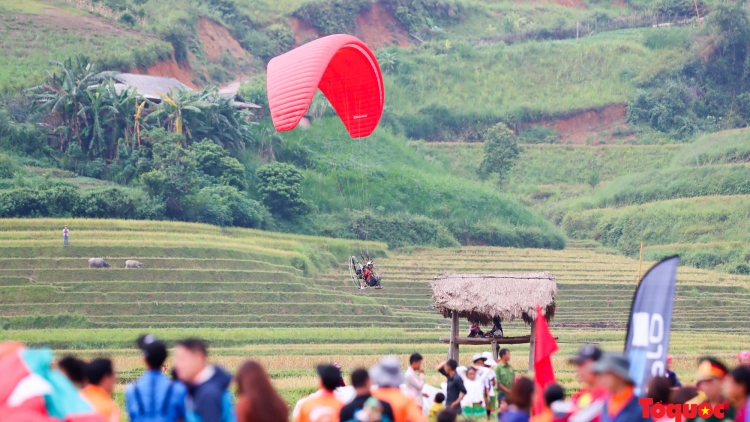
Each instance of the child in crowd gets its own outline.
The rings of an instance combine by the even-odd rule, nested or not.
[[[480,379],[474,366],[465,369],[465,377],[462,373],[461,368],[459,368],[459,374],[462,376],[465,388],[467,392],[461,402],[463,413],[468,419],[477,419],[481,417],[486,417],[485,409],[486,403],[486,391],[484,379]]]
[[[444,404],[445,396],[443,393],[440,392],[435,395],[434,399],[434,403],[430,406],[428,418],[429,422],[437,422],[437,418],[439,413],[446,409]]]

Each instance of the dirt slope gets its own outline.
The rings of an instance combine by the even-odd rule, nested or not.
[[[196,89],[197,87],[193,81],[195,73],[189,64],[178,65],[177,63],[171,60],[166,60],[157,63],[151,66],[147,69],[140,68],[132,69],[132,73],[156,76],[173,77],[189,87]]]
[[[576,113],[564,118],[545,120],[537,123],[521,125],[521,129],[540,125],[552,128],[559,132],[562,143],[577,144],[599,144],[612,142],[614,131],[628,132],[629,126],[626,120],[627,109],[625,104],[616,104],[597,109],[586,110]],[[620,137],[620,141],[628,139]]]
[[[391,45],[405,47],[410,45],[408,31],[396,20],[394,16],[378,3],[374,3],[371,8],[367,9],[355,18],[355,27],[353,35],[365,42],[370,48],[375,49]],[[298,46],[322,36],[310,23],[296,17],[292,17],[288,20],[290,29],[294,35],[296,46]]]
[[[235,59],[250,59],[251,55],[243,49],[239,43],[230,33],[226,28],[207,18],[201,17],[198,22],[197,33],[207,57],[210,62],[221,62],[225,52]]]

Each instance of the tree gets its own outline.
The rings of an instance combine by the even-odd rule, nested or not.
[[[263,197],[265,203],[273,213],[290,218],[304,214],[308,211],[308,205],[301,197],[301,184],[304,178],[301,172],[294,166],[290,164],[276,162],[258,168],[256,174],[260,182],[259,190]]]
[[[521,151],[518,145],[516,136],[505,124],[501,122],[488,129],[484,143],[484,157],[477,171],[480,176],[485,180],[491,173],[498,173],[501,183],[514,164],[514,163]]]

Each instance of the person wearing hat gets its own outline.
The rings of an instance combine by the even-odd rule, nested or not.
[[[664,377],[668,379],[671,388],[678,388],[683,387],[676,373],[671,370],[671,366],[673,358],[672,355],[668,355],[666,361],[666,365]]]
[[[137,338],[136,345],[140,349],[147,369],[142,376],[133,383],[126,386],[125,393],[125,399],[126,409],[131,422],[170,422],[185,418],[185,411],[184,407],[186,391],[185,385],[178,381],[173,381],[163,374],[161,369],[168,355],[166,344],[151,335],[144,335]]]
[[[405,394],[401,391],[400,386],[404,381],[404,377],[400,367],[400,362],[396,356],[386,356],[380,360],[378,364],[371,368],[369,372],[370,377],[378,388],[374,390],[372,395],[377,399],[387,403],[391,406],[394,418],[394,422],[426,422],[426,419],[420,408],[418,408],[413,398]]]
[[[604,404],[601,417],[601,422],[631,422],[650,421],[649,417],[644,417],[642,408],[638,401],[638,397],[634,394],[634,383],[630,377],[629,372],[630,367],[628,359],[621,354],[613,353],[603,355],[593,366],[593,370],[598,376],[600,384],[607,389],[609,395]]]
[[[722,386],[724,380],[728,372],[727,368],[722,362],[715,358],[711,357],[705,357],[700,359],[696,376],[698,390],[705,395],[705,402],[713,407],[720,404],[724,404],[725,409],[723,419],[713,414],[707,418],[700,417],[700,413],[696,418],[688,419],[692,422],[716,422],[726,420],[734,420],[734,410],[730,405],[723,395]]]
[[[602,351],[597,347],[593,345],[587,344],[580,349],[577,355],[570,359],[569,362],[576,365],[577,369],[577,377],[584,386],[570,397],[575,407],[576,411],[572,418],[577,422],[599,422],[607,392],[605,388],[598,385],[597,381],[597,377],[593,370],[593,366],[602,357]]]

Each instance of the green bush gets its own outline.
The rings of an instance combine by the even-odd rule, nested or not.
[[[308,211],[308,204],[301,198],[301,184],[304,180],[304,176],[297,168],[290,164],[276,162],[258,168],[256,172],[256,176],[259,180],[259,191],[262,196],[265,203],[273,213],[290,218],[304,214]]]
[[[16,164],[12,158],[4,154],[0,154],[0,179],[8,179],[13,178],[15,173],[21,168]]]
[[[502,181],[510,171],[521,151],[518,145],[516,135],[503,123],[499,123],[488,130],[484,144],[484,155],[477,172],[481,177],[485,178],[493,173],[497,173]]]
[[[0,217],[7,218],[50,217],[57,217],[70,216],[74,214],[80,196],[77,188],[68,186],[55,186],[49,189],[23,188],[0,191]]]
[[[252,78],[246,83],[241,86],[239,92],[240,96],[246,101],[256,104],[263,108],[255,113],[268,114],[269,107],[268,106],[268,101],[266,87],[266,75],[263,74]]]
[[[464,17],[464,11],[461,3],[451,0],[440,0],[436,1],[422,0],[379,0],[385,6],[408,31],[414,32],[425,26],[431,28],[435,26],[439,23],[444,24],[458,21]]]
[[[16,123],[6,109],[0,108],[0,150],[18,153],[18,154],[37,157],[41,157],[46,155],[50,149],[47,144],[47,135],[39,126],[29,123]]]
[[[555,129],[544,126],[533,126],[518,132],[518,143],[539,144],[553,144],[559,142],[559,132]]]
[[[210,186],[202,189],[194,194],[186,196],[184,200],[184,220],[189,221],[200,222],[222,226],[234,226],[254,228],[259,228],[263,225],[266,212],[261,204],[247,197],[232,186]]]
[[[102,188],[89,189],[83,192],[74,210],[74,215],[78,217],[89,218],[110,218],[133,219],[147,218],[149,215],[146,216],[138,214],[143,211],[153,217],[158,210],[154,210],[153,202],[143,191],[118,187],[106,187]]]
[[[555,230],[546,230],[536,227],[506,226],[490,223],[473,224],[464,222],[455,222],[448,225],[456,238],[463,244],[473,244],[504,247],[531,248],[564,249],[566,244],[565,236]]]
[[[319,0],[315,1],[310,1],[302,5],[292,13],[292,15],[308,22],[323,34],[349,33],[353,33],[355,21],[356,17],[365,9],[371,7],[371,0]]]

